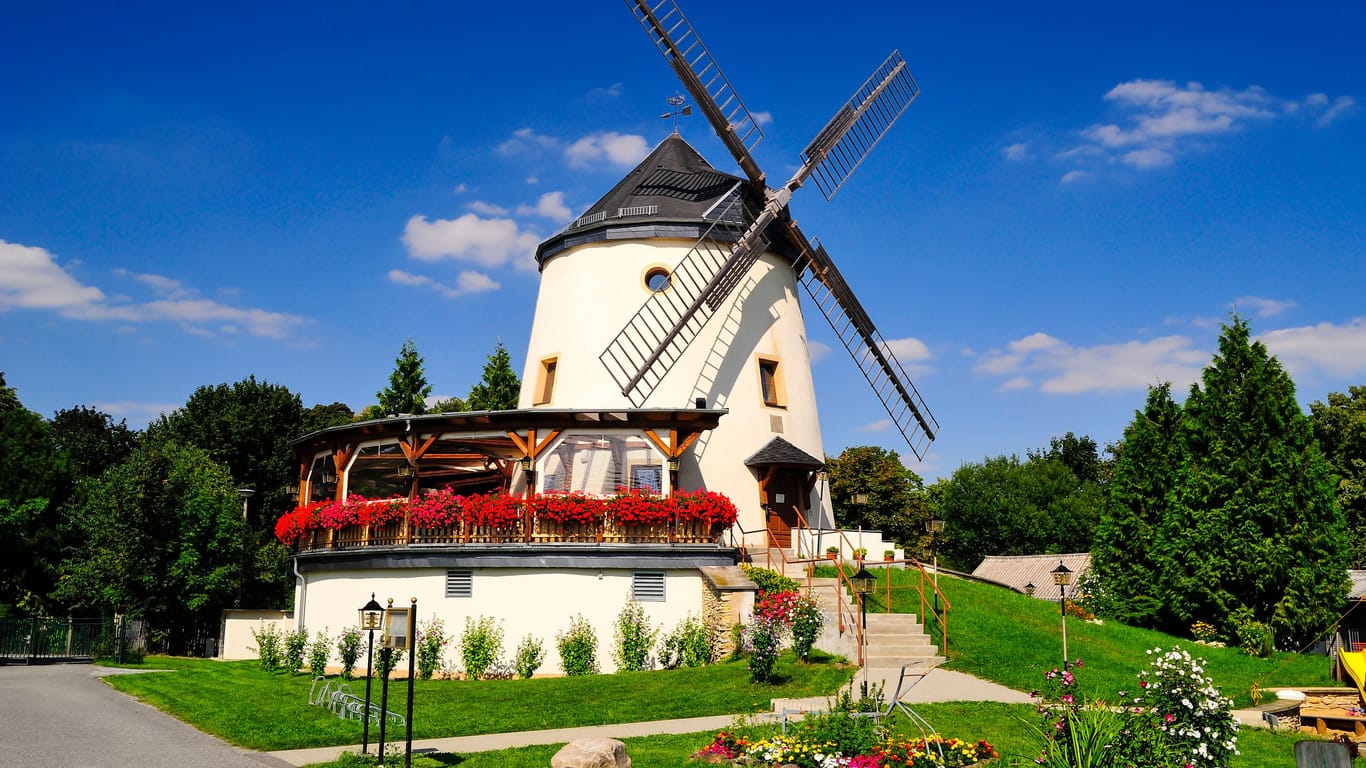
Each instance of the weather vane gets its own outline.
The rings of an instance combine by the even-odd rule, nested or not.
[[[692,113],[692,107],[686,104],[686,97],[676,92],[674,96],[667,98],[666,101],[670,106],[670,111],[660,115],[660,119],[667,119],[672,118],[674,125],[674,133],[678,135],[678,120],[679,116],[690,116]]]

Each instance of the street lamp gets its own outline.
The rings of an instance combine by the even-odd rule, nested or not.
[[[1024,590],[1027,596],[1033,597],[1036,591],[1036,587],[1032,581],[1025,584]]]
[[[859,595],[862,612],[862,624],[865,631],[867,626],[866,618],[867,614],[867,608],[866,604],[867,598],[873,590],[876,580],[876,576],[869,572],[860,560],[860,566],[858,571],[850,577],[855,593]]]
[[[385,609],[375,599],[374,592],[371,598],[359,611],[360,625],[361,630],[368,632],[367,668],[366,681],[366,701],[363,725],[363,743],[362,754],[366,754],[368,750],[368,740],[371,699],[371,683],[373,664],[374,638],[374,632],[381,628]]]
[[[239,581],[234,607],[240,609],[242,605],[243,594],[247,571],[247,542],[248,532],[247,527],[248,501],[255,493],[255,489],[245,488],[239,488],[237,492],[242,501],[242,518],[243,528],[241,536],[241,543]]]
[[[1066,670],[1068,664],[1068,657],[1066,627],[1066,602],[1065,595],[1066,587],[1070,582],[1072,573],[1071,569],[1067,568],[1060,558],[1058,567],[1051,571],[1055,585],[1059,585],[1061,620],[1063,663]]]

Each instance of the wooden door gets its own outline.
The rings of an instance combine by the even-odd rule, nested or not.
[[[768,508],[767,519],[770,546],[790,549],[792,545],[792,529],[800,525],[798,510],[803,506],[801,479],[799,473],[779,470],[765,487]]]

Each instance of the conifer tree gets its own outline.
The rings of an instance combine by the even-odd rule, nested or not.
[[[1348,528],[1353,569],[1366,567],[1366,386],[1351,386],[1347,393],[1329,392],[1326,403],[1314,402],[1310,406],[1314,433],[1333,471],[1336,494]]]
[[[1219,351],[1187,398],[1180,431],[1184,461],[1171,493],[1169,508],[1154,544],[1162,593],[1175,619],[1185,624],[1195,620],[1232,622],[1241,614],[1271,626],[1281,647],[1299,647],[1331,624],[1348,593],[1345,523],[1333,493],[1328,465],[1296,400],[1293,382],[1261,342],[1251,342],[1248,324],[1236,315],[1220,336]]]
[[[521,386],[520,379],[511,367],[510,356],[500,340],[493,353],[487,356],[481,381],[472,387],[465,404],[468,410],[479,411],[512,410],[517,407]]]
[[[1171,398],[1170,383],[1150,388],[1145,406],[1126,429],[1115,460],[1105,508],[1092,549],[1092,574],[1104,612],[1127,623],[1143,625],[1157,625],[1164,622],[1163,609],[1164,602],[1158,593],[1158,571],[1153,555],[1153,544],[1168,509],[1168,496],[1175,481],[1181,460],[1178,431],[1181,423],[1181,408]]]
[[[378,404],[382,415],[405,414],[422,414],[426,412],[425,398],[430,395],[432,388],[426,381],[424,369],[424,360],[418,352],[414,342],[410,337],[403,345],[396,360],[394,371],[390,374],[388,387],[377,393]]]

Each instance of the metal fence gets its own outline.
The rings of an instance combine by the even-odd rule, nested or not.
[[[49,617],[30,617],[26,618],[0,620],[0,664],[11,663],[26,664],[67,661],[89,661],[98,656],[116,656],[120,648],[136,648],[146,650],[146,624],[140,620],[108,619],[80,619]],[[122,643],[117,642],[122,635]]]

